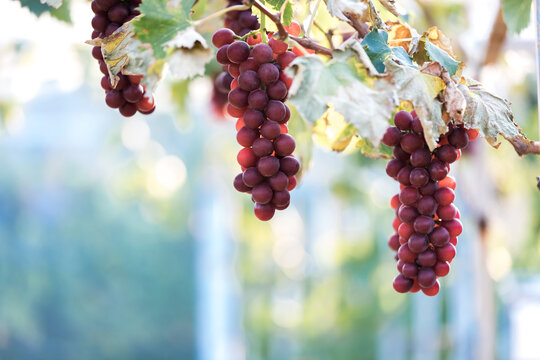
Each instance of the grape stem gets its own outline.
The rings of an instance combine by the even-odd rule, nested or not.
[[[521,156],[524,155],[533,154],[540,155],[540,141],[531,141],[527,143],[520,138],[516,137],[515,138],[509,139],[509,140],[514,147],[515,151]]]
[[[306,37],[308,37],[311,35],[311,31],[320,3],[321,0],[317,0],[317,1],[315,4],[315,6],[311,15],[310,18],[305,34]]]
[[[193,22],[192,25],[195,26],[199,26],[204,23],[208,21],[216,18],[221,16],[226,13],[232,11],[239,11],[248,10],[250,7],[246,5],[237,5],[229,7],[228,7],[218,11],[206,17]]]
[[[289,38],[303,47],[312,50],[316,53],[326,55],[332,57],[332,50],[320,45],[315,41],[307,37],[301,37],[290,36],[283,25],[280,20],[281,16],[279,13],[275,14],[270,10],[263,5],[259,0],[251,0],[246,2],[246,4],[250,4],[260,10],[262,14],[268,17],[275,24],[278,29],[279,39],[283,41]]]

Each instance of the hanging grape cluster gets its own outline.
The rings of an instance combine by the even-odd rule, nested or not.
[[[251,45],[245,41],[236,39],[233,31],[229,29],[220,29],[213,35],[212,42],[219,49],[216,56],[219,63],[227,67],[228,74],[233,77],[229,94],[227,110],[230,115],[237,118],[237,141],[243,147],[238,154],[237,159],[242,168],[242,173],[238,174],[234,180],[234,187],[241,192],[250,193],[255,204],[255,215],[261,220],[266,221],[272,218],[276,210],[284,210],[290,205],[290,192],[296,185],[296,175],[299,169],[299,163],[292,155],[296,146],[294,139],[289,135],[286,124],[291,115],[288,107],[284,104],[291,82],[282,71],[297,57],[288,47],[286,43],[273,39],[269,45],[261,42]]]
[[[389,239],[388,244],[391,249],[396,252],[397,268],[400,274],[394,279],[393,286],[396,291],[402,293],[423,291],[426,295],[433,296],[439,292],[440,286],[438,278],[446,276],[450,270],[450,264],[455,256],[458,237],[462,231],[459,211],[454,204],[456,182],[449,174],[450,164],[460,159],[462,149],[478,134],[474,131],[465,130],[463,127],[450,125],[450,130],[440,138],[438,146],[433,152],[429,150],[424,139],[422,125],[415,112],[399,111],[394,118],[395,127],[389,127],[382,140],[385,145],[393,147],[393,159],[387,163],[386,173],[400,183],[400,192],[392,198],[391,204],[396,213],[393,225],[395,232]]]
[[[118,109],[123,116],[128,117],[132,116],[138,111],[143,114],[149,114],[153,112],[155,108],[153,95],[148,92],[141,84],[142,76],[126,75],[118,74],[119,80],[113,88],[108,70],[102,54],[101,47],[95,46],[92,50],[92,56],[99,62],[100,70],[104,75],[101,80],[101,85],[106,94],[105,99],[107,105],[112,108]],[[94,30],[92,34],[92,39],[99,38],[104,38],[111,35],[124,24],[141,13],[136,9],[140,5],[141,0],[122,1],[116,0],[93,0],[91,3],[91,8],[95,15],[91,23]]]

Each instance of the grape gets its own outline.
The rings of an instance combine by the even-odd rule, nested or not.
[[[447,187],[441,187],[435,192],[434,197],[437,202],[440,206],[444,206],[449,205],[453,202],[455,198],[455,194],[453,190]]]
[[[434,229],[429,236],[430,237],[430,241],[434,246],[439,247],[446,245],[449,242],[450,238],[449,232],[444,227],[438,226],[434,228]]]
[[[280,165],[279,161],[276,157],[272,156],[266,156],[259,159],[259,160],[257,164],[257,168],[262,175],[266,177],[270,177],[274,175],[279,171]]]
[[[223,45],[223,46],[219,48],[216,54],[216,60],[221,64],[226,65],[230,64],[230,62],[227,53],[228,53],[228,49],[230,45],[226,44],[228,45]]]
[[[265,120],[264,115],[261,111],[251,109],[247,109],[244,115],[243,119],[246,126],[252,129],[256,129],[260,126],[262,125]]]
[[[406,263],[402,266],[402,270],[401,271],[404,276],[410,279],[414,279],[417,276],[418,272],[418,268],[416,264],[412,263]]]
[[[104,12],[104,10],[100,8],[96,1],[95,0],[91,2],[91,9],[95,14]]]
[[[216,79],[214,83],[217,90],[222,93],[226,94],[230,91],[231,85],[232,80],[233,82],[233,77],[229,74],[225,72],[222,72]]]
[[[405,262],[401,260],[398,258],[397,257],[397,262],[396,267],[399,273],[400,272],[401,274],[402,270],[403,266],[404,266]]]
[[[399,144],[401,137],[401,133],[399,129],[395,127],[389,126],[391,127],[388,127],[382,139],[382,143],[388,146],[395,146]]]
[[[261,157],[269,155],[274,151],[274,146],[270,140],[263,138],[259,138],[253,142],[252,148],[255,155],[259,157]]]
[[[288,134],[280,134],[274,141],[274,148],[277,156],[286,156],[292,154],[296,146],[295,142],[293,138],[293,137]]]
[[[459,236],[463,230],[462,225],[460,221],[456,219],[455,219],[448,221],[444,221],[441,223],[443,227],[445,227],[448,231],[451,238],[454,238]]]
[[[444,179],[447,176],[448,172],[445,163],[438,161],[434,161],[430,164],[429,169],[429,174],[432,180],[437,181]]]
[[[440,187],[448,187],[452,189],[453,190],[455,190],[456,186],[456,182],[454,178],[452,176],[448,176],[442,180],[438,183]]]
[[[236,41],[229,45],[227,51],[227,56],[230,62],[234,63],[239,64],[246,60],[249,57],[251,50],[249,46],[246,42],[242,41]]]
[[[128,8],[121,4],[117,4],[110,9],[108,11],[108,17],[111,22],[120,23],[118,24],[123,23],[128,16],[129,12]]]
[[[288,122],[290,118],[291,115],[289,107],[286,105],[285,104],[285,109],[286,113],[284,118],[280,123],[280,124],[284,124]]]
[[[235,78],[239,76],[240,75],[240,71],[239,66],[238,64],[229,64],[227,67],[227,71],[229,74],[230,75]]]
[[[458,127],[459,128],[454,128],[448,138],[449,143],[455,147],[455,148],[460,149],[464,148],[468,145],[469,141],[469,138],[467,133],[465,129]]]
[[[403,223],[398,227],[398,233],[399,237],[403,238],[404,240],[408,240],[410,237],[414,232],[414,228],[411,224]]]
[[[276,66],[270,63],[266,63],[261,65],[258,69],[258,74],[262,82],[266,84],[271,84],[279,80],[279,71]]]
[[[389,248],[394,251],[397,251],[401,245],[400,244],[399,237],[397,234],[393,234],[395,235],[390,236],[387,245],[388,243]]]
[[[284,191],[279,191],[275,192],[272,199],[272,203],[277,206],[283,206],[290,203],[290,194],[288,190],[282,190]]]
[[[248,148],[243,148],[245,149],[240,150],[238,154],[237,159],[238,162],[242,167],[247,168],[256,166],[257,162],[257,157],[254,153],[252,149]]]
[[[232,116],[238,118],[243,116],[246,110],[246,108],[238,108],[230,104],[228,104],[227,107],[227,113]]]
[[[277,173],[272,176],[268,179],[268,182],[273,191],[282,191],[286,189],[287,189],[288,183],[289,183],[287,175],[283,172],[282,171],[278,171]]]
[[[296,187],[297,183],[296,177],[294,176],[292,176],[288,178],[289,182],[289,185],[287,186],[287,190],[291,191]]]
[[[286,86],[283,82],[279,81],[278,81],[273,84],[269,85],[267,88],[267,93],[270,99],[278,100],[282,100],[286,98],[288,92]]]
[[[405,262],[413,262],[416,260],[417,254],[416,254],[409,248],[408,244],[402,244],[398,250],[397,254],[400,260],[401,260]]]
[[[278,55],[277,59],[278,63],[283,67],[281,68],[287,68],[290,64],[296,57],[296,56],[293,52],[289,51],[285,52],[285,53]]]
[[[223,28],[218,30],[214,33],[212,37],[212,41],[213,45],[217,48],[219,48],[224,45],[231,44],[234,40],[234,32],[229,29],[225,28]]]
[[[393,154],[394,158],[401,160],[405,162],[409,161],[410,157],[410,154],[409,154],[402,149],[400,145],[396,145],[393,150]]]
[[[260,173],[256,167],[251,167],[246,169],[243,173],[242,178],[243,183],[250,188],[252,188],[256,186],[261,183],[264,179],[264,176]]]
[[[103,14],[96,14],[93,18],[91,22],[93,29],[100,32],[104,32],[108,24],[108,20],[106,16]]]
[[[410,155],[410,161],[412,166],[418,168],[424,168],[428,166],[431,162],[432,157],[431,152],[425,149],[419,149],[415,151]]]
[[[439,261],[438,261],[433,268],[435,272],[438,277],[442,277],[447,276],[450,270],[450,266],[447,262]]]
[[[418,213],[415,207],[403,205],[399,208],[398,215],[400,220],[404,222],[409,224],[413,223],[415,219],[418,215]]]
[[[417,209],[418,211],[421,215],[432,216],[434,215],[437,209],[437,203],[435,199],[431,196],[427,195],[425,196],[424,196],[418,201],[417,205]]]
[[[266,120],[268,121],[265,121],[260,130],[260,134],[267,139],[272,140],[279,136],[281,132],[281,127],[277,122],[270,120]]]
[[[238,20],[240,25],[245,28],[256,29],[254,28],[258,23],[257,17],[252,15],[249,11],[244,11],[239,15]]]
[[[106,91],[108,91],[112,89],[110,82],[110,78],[106,75],[102,77],[101,82],[101,87]]]
[[[248,106],[248,97],[250,93],[240,88],[235,88],[229,92],[228,99],[229,103],[234,106],[238,108],[242,108]]]
[[[257,139],[259,138],[259,132],[256,130],[246,127],[242,127],[237,133],[237,141],[240,145],[244,147],[248,147],[252,146],[253,142]]]
[[[409,112],[405,111],[401,111],[397,112],[394,117],[394,122],[397,128],[401,130],[408,130],[411,128],[412,122],[413,119],[411,114]]]
[[[409,166],[404,166],[398,173],[396,178],[399,183],[405,186],[407,186],[411,185],[410,180],[410,174],[413,168]]]
[[[397,194],[392,197],[390,202],[391,204],[392,209],[397,209],[397,207],[401,204],[399,200],[399,194]]]
[[[409,205],[413,205],[419,198],[419,194],[417,189],[412,187],[406,187],[401,190],[401,191],[399,195],[399,200],[400,200],[402,204]]]
[[[115,90],[111,90],[107,92],[105,100],[107,105],[112,108],[119,108],[123,105],[125,101],[120,92]]]
[[[417,233],[425,234],[429,234],[433,229],[435,224],[433,219],[430,217],[423,215],[419,215],[414,221],[414,228]]]
[[[436,275],[434,271],[431,267],[423,267],[418,271],[417,280],[419,285],[423,288],[429,288],[433,286],[435,284],[436,280]]]
[[[416,168],[411,171],[410,175],[409,180],[412,186],[419,188],[428,184],[429,180],[429,174],[427,170],[423,168]]]
[[[438,211],[437,209],[437,214],[440,219],[444,221],[449,221],[455,218],[457,214],[457,208],[452,204],[444,206],[439,206]]]
[[[240,88],[248,92],[259,88],[260,84],[260,80],[259,77],[255,71],[248,70],[248,71],[243,72],[238,78],[238,83]]]
[[[386,168],[386,172],[390,177],[395,178],[400,170],[406,165],[401,160],[395,159],[391,159],[387,164]]]
[[[99,46],[94,46],[92,49],[92,56],[97,60],[103,60],[103,56],[101,51],[101,47]]]
[[[288,45],[285,43],[272,37],[271,37],[268,42],[273,52],[274,53],[279,55],[285,53],[288,49]]]
[[[126,101],[132,103],[137,103],[143,97],[144,91],[143,87],[140,85],[131,85],[129,86],[123,90],[123,96]]]
[[[436,153],[437,158],[443,162],[448,163],[452,163],[456,161],[458,157],[458,153],[456,149],[456,148],[451,145],[444,145],[439,148],[438,149]]]
[[[428,249],[419,254],[418,253],[417,262],[420,266],[429,267],[433,267],[437,262],[437,257],[436,253],[432,250],[428,248]]]
[[[420,188],[420,193],[425,196],[428,195],[434,195],[434,194],[437,190],[439,187],[438,183],[433,181],[429,181],[428,183]]]
[[[428,239],[426,235],[417,233],[413,233],[409,238],[407,244],[408,244],[408,248],[414,253],[420,253],[424,251],[428,248]]]
[[[239,72],[242,73],[249,70],[257,72],[259,68],[259,64],[251,57],[250,57],[247,59],[239,65]],[[262,81],[264,82],[260,74],[258,74]]]
[[[456,254],[456,251],[455,246],[449,243],[441,247],[437,247],[435,250],[439,261],[448,261],[448,262],[452,261]]]
[[[410,154],[417,150],[422,148],[424,146],[424,142],[423,140],[419,135],[411,133],[407,133],[401,137],[400,144],[401,148],[406,152]]]
[[[280,160],[280,170],[284,173],[289,177],[291,177],[297,174],[299,170],[300,166],[299,162],[293,157],[291,156],[286,156],[281,159]]]
[[[115,87],[115,90],[119,90],[117,91],[123,90],[131,85],[129,80],[127,76],[121,75],[119,75],[119,78],[117,83]]]
[[[275,121],[279,123],[282,123],[283,119],[284,119],[286,114],[285,106],[281,101],[273,100],[269,100],[266,108],[265,113],[269,119]]]
[[[423,127],[421,122],[419,118],[418,117],[414,117],[411,124],[411,129],[416,133],[420,135],[424,134],[423,133]]]
[[[262,43],[257,45],[253,48],[253,56],[254,60],[258,62],[259,64],[263,64],[271,62],[273,59],[274,54],[271,47],[267,44]]]
[[[438,280],[436,280],[434,284],[429,288],[422,288],[422,292],[426,295],[429,296],[433,296],[437,295],[440,289],[440,285]]]
[[[145,93],[142,98],[137,104],[138,110],[141,112],[149,112],[154,110],[155,108],[153,95],[148,95]]]
[[[408,292],[412,288],[414,283],[412,279],[406,278],[403,274],[399,274],[394,278],[393,283],[393,287],[396,291],[400,293],[404,293]]]
[[[251,187],[247,186],[244,181],[243,178],[245,176],[245,172],[237,175],[234,180],[233,185],[236,190],[240,192],[247,192],[251,190]]]
[[[270,220],[273,216],[275,212],[275,208],[272,205],[268,204],[262,204],[256,203],[254,208],[254,212],[257,218],[262,221],[266,221]]]
[[[272,199],[273,195],[273,191],[267,183],[261,183],[253,188],[252,193],[252,199],[257,203],[261,204],[265,204],[269,203]]]
[[[123,115],[125,117],[130,117],[134,115],[137,111],[137,104],[127,102],[120,106],[119,110],[122,116]]]
[[[95,0],[100,9],[102,9],[102,11],[106,11],[116,4],[116,0]]]
[[[268,98],[266,92],[267,91],[262,90],[258,89],[260,90],[255,90],[250,92],[248,98],[248,103],[251,108],[258,110],[262,110],[267,106],[268,102]]]

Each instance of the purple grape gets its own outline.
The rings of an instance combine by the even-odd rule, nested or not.
[[[257,164],[257,168],[262,175],[266,177],[271,177],[276,174],[279,170],[280,166],[280,162],[279,161],[276,157],[272,156],[267,156],[260,158]]]
[[[246,42],[242,41],[236,41],[229,45],[227,52],[227,56],[230,62],[234,63],[239,64],[246,60],[249,56],[251,51],[250,46]]]
[[[238,87],[229,92],[228,99],[229,103],[234,106],[238,108],[243,108],[247,106],[248,106],[248,97],[250,93]]]
[[[137,111],[137,105],[132,103],[127,102],[120,106],[119,111],[123,117],[130,117],[134,115]]]
[[[105,99],[107,105],[112,108],[120,108],[125,102],[124,98],[123,97],[119,91],[113,90],[111,90],[107,92]]]
[[[221,64],[226,65],[230,64],[227,53],[230,45],[226,44],[228,45],[224,45],[219,48],[216,54],[216,60]]]
[[[444,145],[437,149],[436,154],[437,158],[443,162],[448,163],[452,163],[456,161],[458,157],[458,153],[455,147],[451,145],[447,144],[448,145]]]
[[[263,43],[259,44],[257,44],[253,49],[253,58],[260,64],[268,63],[272,61],[273,59],[273,51],[271,47],[267,44]]]
[[[436,191],[439,187],[438,183],[430,180],[428,183],[420,188],[420,193],[425,196],[428,195],[434,195]]]
[[[250,167],[245,170],[242,176],[242,180],[245,185],[251,188],[252,188],[259,184],[264,180],[264,176],[260,173],[256,167]]]
[[[258,70],[258,74],[261,80],[264,84],[271,84],[275,82],[279,79],[279,71],[276,66],[270,63],[265,63],[260,66]]]
[[[271,141],[267,139],[263,138],[258,138],[253,142],[252,149],[254,153],[257,157],[261,157],[269,155],[274,151],[274,147]]]
[[[289,191],[285,190],[282,191],[278,191],[274,192],[272,200],[272,203],[277,206],[283,206],[290,203],[290,195]]]
[[[419,135],[411,133],[407,133],[409,134],[406,134],[401,137],[400,144],[402,149],[409,154],[411,154],[415,151],[424,147],[424,141]]]
[[[419,254],[417,258],[417,262],[420,266],[427,267],[433,267],[437,262],[437,257],[436,253],[432,250],[428,249],[423,252]]]
[[[465,129],[458,127],[459,128],[454,128],[448,138],[449,143],[455,147],[455,148],[460,149],[464,148],[468,145],[469,141],[469,138],[467,133]]]
[[[450,237],[450,235],[447,229],[441,226],[436,226],[429,236],[430,240],[430,241],[433,245],[437,247],[441,247],[449,243]]]
[[[409,166],[404,166],[398,173],[396,178],[399,183],[405,186],[407,186],[411,185],[410,180],[410,174],[413,168]]]
[[[437,203],[433,197],[428,195],[424,196],[418,201],[417,208],[418,211],[421,215],[432,216],[434,215],[437,209]]]
[[[269,203],[272,199],[273,195],[273,191],[267,183],[261,183],[253,188],[252,191],[252,198],[254,202],[261,204],[265,204]]]
[[[410,181],[411,185],[418,188],[428,184],[429,180],[429,174],[427,170],[423,168],[416,168],[411,171],[410,177]]]
[[[420,253],[424,251],[428,248],[428,239],[426,235],[417,233],[413,233],[409,238],[407,243],[410,250],[415,253]]]
[[[288,185],[289,181],[288,182],[288,177],[284,172],[280,171],[278,171],[275,175],[271,176],[268,180],[268,182],[271,188],[275,191],[282,191],[286,189]]]
[[[294,152],[296,145],[293,137],[288,134],[280,134],[274,141],[274,146],[275,152],[277,156],[286,156],[290,155]]]
[[[268,97],[266,93],[266,91],[262,90],[258,89],[260,90],[255,90],[250,92],[248,98],[248,103],[251,108],[258,110],[262,110],[267,106],[268,102]]]
[[[91,22],[93,29],[100,32],[104,32],[109,22],[108,21],[107,17],[103,14],[96,14],[93,18]]]
[[[111,22],[122,24],[129,15],[129,11],[127,7],[121,4],[117,4],[110,9],[108,11],[108,17]]]
[[[257,129],[264,123],[265,119],[264,114],[260,111],[251,109],[247,109],[243,116],[244,122],[246,126],[252,129]]]
[[[234,187],[237,191],[245,193],[251,190],[251,187],[247,186],[244,182],[243,179],[244,173],[239,173],[235,178],[233,184]]]
[[[401,190],[399,195],[399,199],[402,204],[411,206],[412,205],[419,199],[419,194],[417,189],[413,187],[406,187]]]
[[[278,100],[282,100],[286,98],[288,93],[288,91],[286,86],[282,81],[278,81],[273,84],[269,85],[267,88],[267,93],[270,99]]]
[[[395,178],[396,178],[399,172],[405,165],[402,160],[396,159],[391,159],[387,164],[386,168],[386,172],[390,177]]]
[[[406,293],[411,290],[414,284],[414,281],[410,279],[405,277],[403,274],[399,274],[394,278],[393,283],[393,287],[397,292],[402,293]]]
[[[406,277],[410,279],[414,279],[417,276],[418,272],[418,268],[416,264],[414,263],[405,263],[402,268],[402,274]]]
[[[219,48],[224,45],[231,44],[234,40],[234,33],[231,29],[223,28],[218,30],[214,33],[212,37],[212,41],[213,45],[217,48]]]
[[[238,132],[236,137],[239,144],[244,147],[248,147],[252,146],[254,141],[258,139],[260,136],[258,131],[245,126],[241,128],[240,128]]]
[[[419,149],[415,151],[410,155],[410,161],[412,166],[415,167],[420,168],[424,168],[428,166],[431,162],[432,156],[431,152],[425,149]]]
[[[260,80],[259,77],[255,71],[248,70],[243,73],[239,75],[238,80],[239,87],[246,91],[251,91],[259,88],[260,84]]]
[[[276,138],[280,135],[281,131],[281,127],[277,122],[270,120],[266,120],[263,124],[260,130],[260,134],[267,139],[272,140]]]
[[[412,224],[418,215],[419,215],[415,207],[403,205],[399,208],[398,215],[399,219],[404,222],[408,224]]]
[[[418,284],[423,288],[430,288],[435,284],[436,280],[436,275],[433,269],[429,267],[421,267],[419,271],[417,277]]]
[[[285,106],[281,101],[275,100],[270,100],[265,110],[265,113],[269,119],[275,121],[279,123],[282,123],[285,118],[286,112]]]
[[[126,88],[125,88],[122,93],[124,98],[127,102],[133,103],[137,103],[140,99],[141,100],[144,94],[144,90],[142,86],[140,85],[131,85]]]
[[[410,154],[406,152],[402,149],[400,145],[396,145],[393,150],[393,156],[397,159],[401,160],[405,162],[408,162],[410,158]]]
[[[298,161],[294,157],[290,156],[286,156],[281,159],[280,160],[280,170],[284,173],[289,177],[293,176],[297,174],[300,168],[300,165]]]
[[[408,112],[403,110],[398,112],[397,112],[394,117],[394,122],[397,128],[401,130],[408,130],[411,128],[412,122],[413,119],[411,114]]]
[[[442,180],[446,177],[448,173],[448,169],[446,167],[445,163],[438,161],[434,161],[430,164],[429,169],[429,175],[433,181],[438,181]]]
[[[424,215],[420,215],[414,220],[414,224],[413,224],[415,232],[422,234],[429,234],[433,229],[435,224],[433,219],[430,217]]]
[[[388,146],[395,146],[399,144],[401,137],[401,133],[399,129],[395,127],[391,126],[389,126],[386,131],[381,141],[384,144]]]

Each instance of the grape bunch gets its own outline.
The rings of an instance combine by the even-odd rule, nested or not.
[[[282,72],[297,56],[288,49],[287,44],[278,40],[273,42],[279,46],[271,46],[265,43],[259,43],[253,46],[242,40],[235,40],[235,35],[232,30],[224,28],[219,30],[213,35],[212,42],[219,49],[216,56],[218,62],[227,67],[228,74],[234,78],[228,97],[227,111],[232,116],[237,118],[237,141],[243,147],[238,154],[237,159],[243,171],[234,178],[234,187],[241,192],[250,193],[255,204],[254,213],[260,220],[266,221],[272,218],[276,210],[284,210],[290,205],[290,192],[296,185],[296,175],[299,170],[299,163],[292,154],[296,146],[294,139],[289,135],[286,124],[290,117],[290,110],[284,103],[292,80]]]
[[[149,114],[153,112],[155,108],[153,95],[148,92],[141,84],[142,76],[138,75],[130,75],[118,74],[119,80],[115,87],[113,88],[106,63],[103,59],[102,51],[100,46],[95,46],[92,50],[92,55],[99,63],[100,70],[104,75],[101,80],[101,85],[106,94],[105,99],[107,105],[112,108],[118,109],[121,114],[126,117],[132,116],[138,111],[143,114]],[[99,38],[104,38],[111,35],[124,24],[141,13],[136,9],[140,4],[142,0],[93,0],[91,3],[91,8],[95,15],[91,23],[94,30],[92,34],[92,39]]]
[[[438,278],[446,276],[450,270],[450,264],[455,256],[458,237],[462,231],[459,209],[454,205],[456,181],[449,175],[450,165],[461,157],[461,150],[479,134],[474,130],[466,130],[460,126],[449,125],[449,131],[441,136],[437,147],[433,152],[429,150],[424,139],[422,125],[415,112],[399,111],[394,118],[395,127],[389,127],[381,140],[385,145],[393,147],[393,159],[387,163],[386,173],[400,183],[400,192],[392,198],[391,205],[397,214],[392,226],[396,232],[389,238],[388,245],[396,253],[397,267],[399,273],[393,282],[394,289],[401,293],[422,291],[425,295],[434,296],[439,292],[440,286]]]

